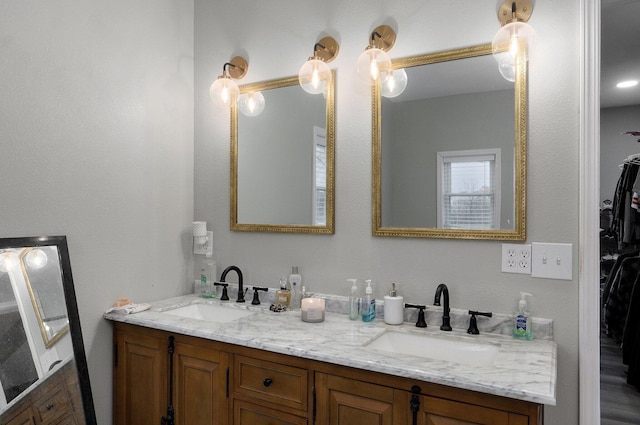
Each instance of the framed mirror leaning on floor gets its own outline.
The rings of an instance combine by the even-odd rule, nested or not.
[[[43,236],[0,239],[0,423],[5,424],[50,424],[67,423],[95,425],[96,421],[86,359],[79,318],[66,236]]]

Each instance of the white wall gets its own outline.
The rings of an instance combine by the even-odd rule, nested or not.
[[[100,316],[121,295],[140,302],[185,293],[193,280],[189,235],[193,212],[193,2],[174,0],[54,1],[3,1],[0,21],[0,237],[67,235],[98,421],[102,425],[111,424],[112,326]]]
[[[613,201],[616,185],[621,173],[619,166],[627,156],[634,154],[640,154],[640,143],[638,143],[640,137],[625,135],[621,134],[628,131],[636,131],[640,130],[640,105],[625,107],[607,108],[601,109],[601,172],[600,201],[608,199]]]
[[[531,22],[539,36],[537,51],[531,63],[529,84],[528,241],[574,243],[574,281],[545,280],[500,273],[500,242],[480,241],[377,238],[371,237],[371,110],[369,98],[356,90],[352,81],[356,58],[367,44],[371,29],[384,22],[398,28],[398,40],[390,55],[394,58],[489,42],[499,27],[496,0],[463,1],[425,0],[332,0],[321,3],[281,0],[273,2],[238,0],[231,2],[196,1],[195,44],[195,218],[209,221],[213,226],[217,261],[221,268],[234,263],[242,268],[247,281],[276,285],[280,276],[289,272],[291,265],[299,265],[305,283],[310,290],[347,294],[346,277],[371,278],[377,283],[376,296],[382,297],[393,279],[402,283],[400,290],[410,302],[431,302],[437,283],[444,282],[449,286],[454,307],[509,312],[515,308],[518,292],[525,290],[536,294],[530,305],[536,315],[555,319],[555,337],[559,344],[557,406],[545,409],[546,424],[578,424],[578,276],[579,66],[579,1],[536,0]],[[326,33],[340,41],[340,55],[330,66],[337,70],[336,159],[336,233],[331,236],[248,233],[229,232],[229,117],[209,105],[208,89],[226,61],[240,52],[249,60],[250,67],[243,84],[296,74],[318,40]]]

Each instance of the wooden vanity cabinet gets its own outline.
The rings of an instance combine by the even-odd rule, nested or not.
[[[542,425],[543,417],[541,405],[517,400],[403,378],[347,368],[337,366],[322,372],[316,372],[315,379],[317,403],[316,425],[348,425],[373,423],[383,425],[401,424],[418,425]]]
[[[176,423],[194,425],[227,425],[229,421],[228,397],[229,353],[219,350],[217,342],[124,324],[117,323],[115,327],[114,384],[114,425],[158,425],[168,413],[169,399],[169,375],[171,357],[173,364],[172,404],[175,414],[174,418]]]
[[[170,360],[168,342],[173,337],[173,403],[175,410],[175,423],[182,425],[366,425],[374,423],[381,425],[464,425],[468,424],[515,425],[543,425],[542,405],[425,382],[233,345],[124,324],[116,322],[115,326],[114,425],[158,425],[167,413]]]

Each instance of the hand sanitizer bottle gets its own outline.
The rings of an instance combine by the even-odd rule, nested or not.
[[[513,337],[518,339],[525,340],[532,340],[533,338],[531,319],[530,313],[527,309],[527,305],[526,296],[531,296],[531,293],[521,292],[521,298],[519,302],[518,309],[514,319]]]
[[[371,280],[366,280],[367,286],[365,291],[365,295],[362,301],[362,320],[365,322],[369,322],[374,320],[376,315],[375,303],[375,299],[372,294]]]

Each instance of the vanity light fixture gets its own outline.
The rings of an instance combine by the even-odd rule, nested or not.
[[[495,35],[492,42],[492,49],[493,55],[499,66],[499,70],[502,76],[509,81],[515,81],[516,58],[527,62],[535,50],[536,34],[532,26],[527,23],[531,16],[533,8],[531,0],[505,0],[498,10],[498,18],[502,25],[502,27]]]
[[[18,255],[14,252],[10,250],[6,250],[0,253],[0,272],[4,272],[6,273],[17,269],[20,261]]]
[[[395,43],[396,37],[395,31],[390,27],[386,25],[382,25],[375,28],[370,37],[368,45],[363,53],[358,57],[356,67],[356,73],[361,80],[371,86],[375,84],[379,81],[383,82],[387,80],[391,74],[392,66],[391,60],[386,52],[392,48]]]
[[[35,248],[28,252],[26,256],[26,262],[30,269],[37,270],[43,268],[47,264],[48,260],[46,253],[43,250]]]
[[[237,56],[223,65],[223,72],[210,87],[210,96],[213,101],[225,107],[230,107],[231,103],[237,99],[239,94],[239,89],[237,85],[232,79],[240,79],[244,77],[248,69],[248,63],[243,57]]]
[[[407,86],[408,82],[408,78],[405,69],[402,68],[398,69],[392,70],[387,79],[382,83],[381,92],[382,96],[388,98],[394,98],[398,96],[403,93]]]
[[[263,95],[260,91],[252,92],[241,94],[238,101],[238,107],[241,113],[247,116],[252,117],[259,115],[264,109],[265,105],[265,99]]]
[[[309,57],[300,69],[298,76],[300,85],[307,93],[314,94],[324,93],[328,84],[330,84],[332,77],[332,73],[327,63],[333,61],[337,56],[339,49],[339,43],[333,38],[329,36],[323,38],[314,45],[313,57]]]

